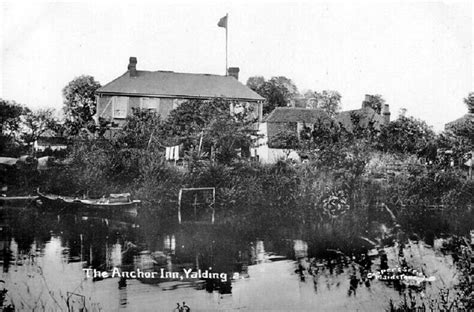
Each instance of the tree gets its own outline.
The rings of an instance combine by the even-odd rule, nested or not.
[[[249,88],[256,92],[260,94],[260,93],[263,89],[263,87],[266,81],[265,80],[263,76],[252,76],[254,77],[249,77],[246,84]]]
[[[466,98],[465,97],[464,101],[468,108],[468,113],[474,114],[474,92],[470,92]]]
[[[388,152],[393,152],[415,154],[422,152],[435,138],[435,134],[431,128],[424,121],[416,119],[412,117],[400,117],[400,118],[382,127],[380,135],[378,138],[378,145],[381,150]]]
[[[0,98],[0,114],[1,136],[1,143],[2,149],[6,143],[14,140],[18,130],[19,130],[21,119],[20,121],[20,116],[22,115],[26,108],[12,101],[5,100]]]
[[[454,141],[462,142],[462,150],[471,150],[474,146],[474,92],[470,92],[464,100],[465,104],[466,104],[468,109],[468,113],[462,117],[454,121],[447,124],[446,129],[455,137]]]
[[[240,156],[250,156],[248,153],[251,144],[253,140],[251,136],[252,132],[251,131],[249,122],[241,119],[236,119],[228,114],[226,115],[220,115],[212,120],[203,132],[203,142],[205,147],[209,143],[215,151],[215,158],[218,162],[225,163],[229,163]]]
[[[284,149],[285,151],[286,156],[288,157],[292,149],[296,149],[299,148],[299,141],[297,133],[294,131],[290,129],[285,129],[278,132],[270,138],[269,142],[268,143],[269,147],[281,149]]]
[[[148,148],[158,134],[162,125],[159,115],[154,112],[148,110],[134,109],[131,115],[127,116],[125,124],[119,133],[116,139],[117,143],[121,146],[132,148]]]
[[[37,140],[46,130],[51,129],[51,130],[56,128],[57,121],[53,117],[53,110],[49,109],[41,109],[36,111],[32,111],[27,108],[21,116],[21,132],[20,136],[23,141],[29,146]]]
[[[283,107],[288,106],[298,93],[297,87],[292,81],[292,80],[283,76],[279,76],[273,77],[267,81],[261,76],[250,77],[247,81],[247,86],[253,90],[266,99],[263,109],[263,113],[267,114],[274,110],[277,107]]]
[[[244,106],[239,113],[230,114],[230,105],[235,103],[221,99],[208,100],[210,101],[194,100],[187,101],[171,112],[167,119],[163,124],[161,128],[160,135],[163,144],[168,146],[180,144],[184,144],[185,149],[198,149],[198,145],[202,147],[202,151],[208,151],[215,150],[217,161],[228,162],[237,156],[237,149],[242,148],[249,147],[252,140],[251,135],[251,124],[255,121],[248,118],[251,108]]]
[[[93,131],[95,130],[95,125],[93,121],[93,116],[96,112],[96,104],[95,91],[102,86],[91,76],[83,75],[74,79],[65,86],[62,91],[64,99],[64,109],[67,128],[72,135],[77,135],[82,128],[87,128]]]
[[[382,95],[377,94],[375,95],[368,95],[368,100],[367,98],[364,102],[364,104],[373,109],[378,113],[376,114],[381,114],[381,112],[382,108],[385,103],[385,101],[382,96]]]
[[[329,116],[333,117],[340,111],[341,107],[341,99],[342,97],[339,92],[331,90],[323,90],[322,92],[312,91],[307,91],[304,96],[306,100],[307,98],[307,103],[309,103],[311,108],[318,108],[323,110],[328,113]]]

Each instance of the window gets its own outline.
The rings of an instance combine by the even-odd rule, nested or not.
[[[141,98],[140,104],[140,108],[146,110],[150,110],[156,113],[158,112],[158,108],[160,104],[160,99],[158,98]]]
[[[129,98],[127,97],[121,97],[117,96],[113,98],[113,118],[118,119],[125,119],[127,116],[128,108],[128,104]]]

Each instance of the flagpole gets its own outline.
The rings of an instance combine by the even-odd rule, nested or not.
[[[225,26],[226,32],[226,63],[225,74],[227,77],[228,73],[228,24],[229,26],[228,19],[228,13],[226,13],[226,28]]]

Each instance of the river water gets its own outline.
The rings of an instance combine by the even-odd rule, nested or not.
[[[84,307],[88,311],[170,311],[184,302],[194,311],[225,311],[229,310],[260,311],[385,311],[390,299],[399,302],[408,290],[398,291],[389,282],[373,279],[365,282],[357,269],[349,263],[327,267],[316,261],[312,270],[308,270],[310,261],[307,256],[308,244],[296,236],[261,240],[257,237],[243,238],[230,233],[225,227],[209,226],[183,226],[166,231],[148,226],[103,219],[92,219],[74,215],[58,215],[41,213],[32,208],[1,210],[0,252],[3,268],[0,287],[8,290],[5,301],[14,304],[17,311],[81,311]],[[416,300],[435,297],[441,289],[454,287],[456,273],[450,256],[444,256],[422,243],[410,243],[406,248],[406,257],[412,266],[423,272],[426,277],[433,276],[434,280],[424,284],[423,289],[411,292]],[[397,246],[385,249],[390,267],[397,267]],[[379,258],[374,256],[370,272],[379,269]],[[350,288],[352,275],[358,277],[357,287]],[[138,271],[142,273],[141,278],[134,278]],[[123,274],[129,274],[128,278],[119,278]],[[319,264],[316,274],[313,270]]]

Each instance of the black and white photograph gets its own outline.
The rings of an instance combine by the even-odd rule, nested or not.
[[[95,312],[202,311],[366,311],[384,312],[474,311],[474,22],[474,3],[470,1],[399,0],[185,1],[0,0],[0,312],[33,311]]]

